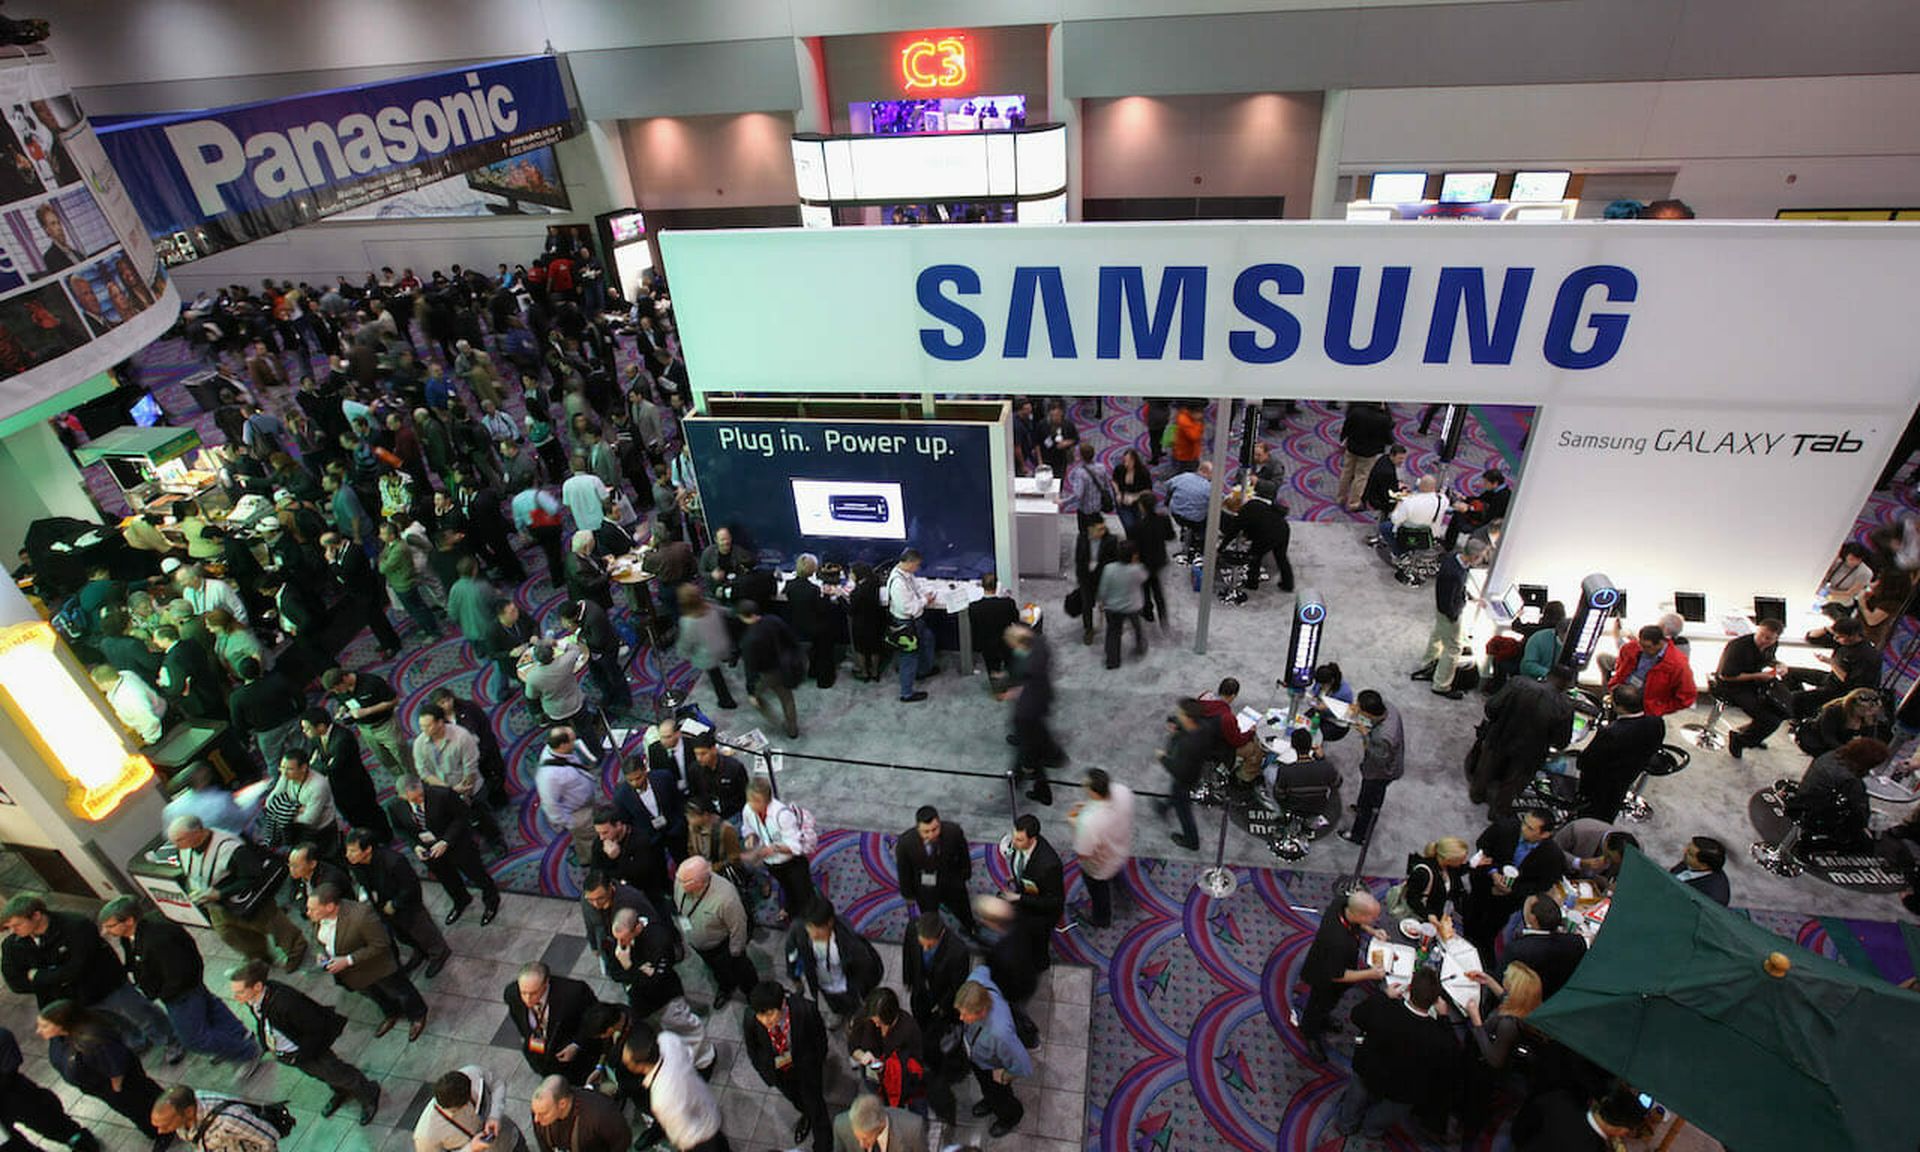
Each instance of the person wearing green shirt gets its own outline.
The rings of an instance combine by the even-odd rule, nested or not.
[[[478,561],[472,555],[461,555],[455,564],[458,576],[449,590],[447,600],[448,614],[458,626],[464,639],[477,648],[484,643],[493,626],[498,597],[494,589],[481,573]]]
[[[377,567],[397,600],[425,638],[431,639],[439,636],[440,626],[435,613],[418,589],[411,546],[401,538],[397,524],[386,520],[379,527],[380,550]]]
[[[1558,601],[1550,601],[1544,608],[1540,627],[1528,637],[1524,645],[1518,671],[1522,675],[1536,680],[1541,679],[1556,661],[1563,641],[1566,613],[1564,605]]]

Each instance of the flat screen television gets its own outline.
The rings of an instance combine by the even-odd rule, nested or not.
[[[1494,172],[1456,172],[1443,175],[1439,201],[1443,203],[1454,203],[1459,204],[1487,202],[1493,198],[1493,190],[1498,174]]]
[[[646,232],[644,214],[639,211],[611,217],[608,222],[613,243],[618,245],[636,242],[645,238]]]
[[[1380,172],[1372,175],[1368,200],[1377,203],[1410,203],[1424,200],[1427,180],[1427,172]]]
[[[465,174],[466,183],[474,190],[569,211],[572,206],[565,188],[554,149],[548,146],[471,170]]]
[[[1565,199],[1571,173],[1567,171],[1524,171],[1515,173],[1508,199],[1517,203],[1535,203],[1560,201]]]

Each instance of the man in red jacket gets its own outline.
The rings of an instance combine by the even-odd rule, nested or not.
[[[1608,684],[1609,691],[1625,683],[1637,683],[1643,687],[1646,715],[1663,716],[1693,706],[1697,695],[1696,683],[1685,653],[1669,639],[1660,625],[1648,625],[1640,628],[1635,641],[1623,646]]]
[[[1197,700],[1203,714],[1202,724],[1210,721],[1218,725],[1221,742],[1236,758],[1238,779],[1244,783],[1258,778],[1264,751],[1256,739],[1254,729],[1241,729],[1237,716],[1237,697],[1242,687],[1236,678],[1227,677],[1221,681],[1215,692],[1202,694]]]

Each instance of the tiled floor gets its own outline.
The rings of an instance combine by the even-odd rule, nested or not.
[[[416,981],[431,1006],[426,1033],[410,1045],[403,1027],[375,1040],[370,1034],[378,1015],[368,1001],[308,972],[291,977],[296,986],[324,1002],[338,1004],[352,1023],[336,1050],[382,1084],[383,1097],[375,1122],[358,1127],[351,1106],[327,1120],[318,1116],[328,1089],[308,1077],[269,1063],[245,1083],[233,1084],[231,1072],[196,1056],[173,1068],[149,1062],[148,1071],[164,1084],[183,1083],[258,1100],[289,1099],[300,1123],[280,1147],[287,1152],[410,1152],[412,1125],[428,1102],[430,1084],[441,1073],[471,1062],[499,1073],[507,1086],[510,1112],[527,1128],[528,1101],[537,1081],[519,1054],[518,1037],[506,1019],[502,995],[524,961],[542,958],[556,971],[587,979],[603,1000],[618,1000],[617,987],[599,976],[576,905],[556,899],[508,894],[499,919],[484,928],[472,917],[446,931],[455,956],[436,978]],[[1081,1147],[1086,1115],[1087,1042],[1093,971],[1061,964],[1044,977],[1029,1009],[1043,1036],[1034,1077],[1015,1088],[1028,1110],[1020,1129],[1005,1139],[988,1141],[984,1122],[969,1121],[934,1147],[972,1142],[1007,1152],[1067,1152]],[[708,1024],[718,1055],[713,1081],[721,1102],[727,1134],[737,1152],[766,1152],[790,1147],[795,1111],[760,1081],[740,1048],[743,1006],[737,1000]],[[95,1131],[110,1152],[147,1152],[147,1141],[117,1115],[58,1080],[46,1063],[44,1044],[34,1036],[31,1002],[0,992],[0,1023],[13,1030],[26,1057],[25,1074],[57,1091],[75,1117]],[[836,1111],[844,1109],[855,1091],[843,1036],[832,1037],[827,1098]],[[235,958],[215,936],[198,932],[213,989],[225,993],[224,972]],[[692,958],[681,970],[696,1008],[706,1005],[712,990],[701,962]],[[773,932],[758,931],[751,953],[763,973],[776,969]],[[898,988],[899,948],[881,942],[889,982]],[[960,1087],[962,1119],[975,1097],[970,1079]],[[444,908],[442,895],[429,886],[429,905]]]

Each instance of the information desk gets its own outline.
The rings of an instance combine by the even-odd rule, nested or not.
[[[1058,505],[1060,486],[1057,477],[1041,481],[1031,477],[1016,477],[1013,481],[1016,543],[1019,575],[1057,577],[1062,573],[1060,524],[1062,515]]]
[[[211,928],[211,920],[187,897],[186,878],[178,864],[173,847],[163,834],[147,842],[137,854],[127,862],[127,873],[168,919],[189,926]]]

